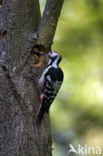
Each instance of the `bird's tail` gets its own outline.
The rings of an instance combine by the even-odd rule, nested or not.
[[[45,111],[45,106],[41,104],[38,112],[36,121],[37,127],[41,125],[41,122],[43,118]]]

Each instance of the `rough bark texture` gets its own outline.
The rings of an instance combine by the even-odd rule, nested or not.
[[[47,0],[46,6],[44,11],[43,16],[40,22],[40,24],[38,28],[38,39],[37,43],[40,44],[44,45],[47,49],[50,49],[51,47],[52,42],[53,44],[53,40],[57,24],[58,20],[58,18],[60,15],[61,9],[63,4],[63,0]]]
[[[35,122],[36,116],[37,111],[40,104],[38,88],[37,83],[38,78],[39,78],[42,71],[42,67],[33,67],[36,62],[35,56],[31,52],[34,46],[37,44],[43,45],[44,47],[49,48],[52,43],[53,38],[57,23],[57,20],[59,16],[63,0],[48,0],[42,19],[40,21],[40,11],[39,4],[38,0],[0,0],[0,156],[51,156],[51,136],[49,120],[49,116],[46,114],[42,123],[41,128],[37,129]],[[55,9],[57,11],[52,11]],[[38,33],[35,31],[38,30]],[[44,39],[44,42],[41,41]],[[54,2],[54,4],[50,5]]]

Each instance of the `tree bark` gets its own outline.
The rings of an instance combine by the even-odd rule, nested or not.
[[[35,57],[31,52],[35,45],[41,45],[49,50],[51,46],[60,12],[64,0],[47,0],[47,1],[43,17],[40,17],[40,11],[39,0],[0,0],[0,156],[52,156],[52,151],[51,146],[52,144],[51,139],[51,135],[49,119],[49,115],[45,115],[41,127],[38,129],[35,124],[36,116],[40,103],[37,82],[43,69],[45,66],[45,60],[41,67],[34,66],[38,61]]]

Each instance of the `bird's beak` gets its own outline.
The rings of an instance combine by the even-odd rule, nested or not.
[[[47,53],[44,55],[49,58],[49,54]]]
[[[44,53],[43,51],[35,50],[34,54],[35,52],[35,56],[36,54],[39,58],[41,55],[46,57],[49,58],[49,53]]]

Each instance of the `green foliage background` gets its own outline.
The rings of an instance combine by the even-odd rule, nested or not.
[[[103,0],[65,0],[55,36],[54,43],[52,49],[61,53],[63,58],[63,60],[60,65],[64,72],[64,81],[61,89],[55,101],[51,107],[51,116],[52,132],[53,136],[54,144],[53,156],[68,156],[69,144],[71,144],[76,148],[78,144],[90,146],[99,146],[103,148],[103,50]],[[41,0],[41,10],[43,10],[44,5],[45,1]],[[70,153],[70,156],[74,154]],[[92,152],[89,156],[92,156]],[[103,149],[102,150],[102,156],[103,154]]]

